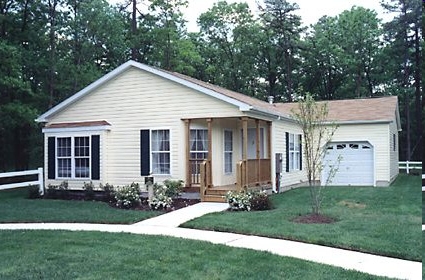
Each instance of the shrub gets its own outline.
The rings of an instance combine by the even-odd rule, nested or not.
[[[28,188],[28,198],[31,199],[36,199],[41,198],[41,194],[40,189],[38,185],[29,185]]]
[[[133,208],[141,204],[140,195],[140,191],[139,184],[133,182],[131,185],[127,185],[122,187],[118,187],[115,193],[116,206],[122,208],[128,209]]]
[[[250,211],[251,209],[251,194],[252,193],[243,191],[241,192],[233,191],[229,191],[226,195],[226,200],[229,205],[230,210],[237,211]]]
[[[165,193],[166,195],[172,198],[179,196],[183,189],[183,181],[181,180],[168,180],[168,179],[163,182],[166,188],[166,192]]]
[[[249,192],[245,191],[239,192],[233,191],[229,191],[226,195],[226,200],[229,205],[229,210],[235,211],[268,210],[272,208],[271,202],[266,192],[264,191],[259,192],[257,191]]]
[[[56,199],[58,196],[58,185],[53,185],[49,184],[47,187],[46,193],[45,197],[51,199]]]
[[[91,181],[88,183],[84,182],[83,188],[84,192],[84,196],[85,200],[93,200],[95,196],[95,188],[92,182]]]
[[[153,186],[153,196],[148,201],[150,207],[155,210],[164,209],[171,207],[172,202],[172,198],[168,194],[167,196],[167,191],[168,187],[165,185],[155,183]]]
[[[53,199],[64,199],[68,198],[69,195],[68,190],[68,183],[67,181],[63,181],[60,185],[53,185],[49,184],[47,188],[46,194],[46,198]]]
[[[250,201],[251,203],[251,210],[258,211],[264,210],[268,210],[272,209],[272,205],[268,195],[267,195],[266,191],[263,191],[259,192],[254,192],[252,196]]]
[[[109,202],[111,203],[116,201],[115,199],[115,195],[114,186],[107,183],[104,185],[100,184],[99,188],[104,191],[104,201]]]
[[[58,198],[63,199],[67,199],[69,196],[68,187],[68,183],[67,181],[63,181],[58,187]]]

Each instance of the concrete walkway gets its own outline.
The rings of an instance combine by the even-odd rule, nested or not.
[[[227,208],[227,204],[219,203],[200,203],[131,225],[87,224],[54,223],[16,224],[0,224],[0,229],[25,230],[33,229],[42,230],[100,231],[105,232],[123,232],[136,234],[159,235],[204,241],[234,247],[251,249],[270,252],[277,255],[291,257],[363,272],[375,275],[393,278],[419,280],[422,276],[422,263],[386,257],[316,245],[284,240],[238,234],[190,229],[178,228],[181,223],[208,213],[222,211]]]

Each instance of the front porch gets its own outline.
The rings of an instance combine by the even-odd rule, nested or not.
[[[256,189],[272,189],[271,162],[271,122],[249,117],[234,117],[230,118],[184,119],[186,134],[186,187],[199,187],[201,201],[224,202],[227,191],[238,191]],[[206,129],[198,129],[203,123]]]

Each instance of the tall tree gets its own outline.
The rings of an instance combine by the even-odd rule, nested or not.
[[[404,129],[401,135],[403,143],[401,157],[407,160],[415,159],[419,159],[422,153],[423,146],[421,145],[422,131],[422,110],[421,106],[422,92],[422,60],[423,60],[421,44],[422,38],[422,17],[421,2],[414,0],[387,0],[382,2],[383,7],[396,15],[393,20],[385,25],[386,37],[387,44],[386,52],[393,62],[390,69],[391,73],[394,78],[391,84],[391,89],[394,93],[399,95],[400,99],[404,104],[401,109],[403,118],[402,122]]]
[[[199,16],[198,23],[200,26],[201,39],[206,46],[204,55],[208,64],[206,72],[208,74],[207,81],[223,86],[230,89],[252,95],[250,88],[250,82],[255,75],[252,71],[255,71],[252,56],[244,55],[250,42],[245,35],[250,34],[250,28],[254,22],[252,13],[246,3],[233,3],[229,4],[223,0],[214,4],[212,8]]]
[[[179,42],[184,35],[186,31],[184,26],[185,22],[181,8],[187,7],[188,1],[184,0],[153,0],[150,6],[150,9],[156,18],[156,28],[154,29],[156,37],[155,44],[156,49],[159,50],[157,60],[162,68],[169,70],[173,70],[177,67],[176,60],[179,50]]]
[[[300,40],[303,29],[301,26],[301,17],[294,13],[300,8],[296,3],[291,3],[285,0],[264,0],[264,7],[260,6],[262,23],[269,38],[266,42],[269,44],[268,50],[270,59],[263,59],[267,66],[263,68],[269,68],[266,79],[269,85],[270,94],[276,96],[276,92],[274,89],[277,80],[283,80],[283,94],[282,99],[289,102],[293,100],[294,90],[297,86],[295,74],[298,72],[299,64]]]

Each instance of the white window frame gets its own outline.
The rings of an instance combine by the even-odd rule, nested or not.
[[[190,139],[189,143],[190,147],[189,146],[190,152],[190,158],[193,159],[198,159],[198,158],[192,158],[192,154],[201,154],[199,153],[206,154],[205,160],[207,158],[208,158],[208,136],[208,129],[204,128],[191,128],[189,134],[190,132],[189,139]],[[192,139],[191,134],[192,136],[192,131],[195,131],[195,133],[198,131],[202,131],[205,133],[206,131],[206,134],[204,134],[206,138],[207,139],[201,139],[202,141],[206,141],[206,143],[205,150],[192,150],[192,142],[191,144]],[[195,141],[197,140],[199,139],[195,139]],[[197,147],[197,145],[194,146]]]
[[[289,133],[289,147],[287,147],[289,152],[289,163],[288,161],[289,167],[289,171],[299,171],[300,169],[300,164],[301,160],[300,155],[301,157],[300,151],[300,147],[299,134],[295,134]]]
[[[67,135],[69,136],[57,136],[55,140],[55,175],[56,179],[71,180],[86,180],[91,178],[91,157],[92,159],[91,150],[91,139],[89,135],[71,135],[73,136]],[[89,156],[75,156],[75,138],[88,138],[88,150]],[[88,157],[88,177],[76,177],[76,159],[83,159]],[[70,137],[71,143],[71,152],[70,156],[59,156],[57,152],[59,148],[59,139],[66,139]],[[59,159],[70,159],[71,163],[71,173],[69,177],[59,176]]]
[[[233,174],[233,150],[234,142],[233,144],[234,139],[233,134],[233,130],[229,129],[225,129],[223,135],[223,151],[224,157],[223,161],[224,165],[223,167],[225,175],[226,174]],[[228,139],[226,139],[226,135],[230,135],[226,133],[230,133],[231,139],[230,138],[231,148],[230,150],[226,150],[226,142],[228,142]],[[228,161],[227,163],[227,158],[226,155],[230,155],[230,165]],[[230,166],[230,170],[226,169]]]
[[[171,130],[168,128],[156,128],[150,130],[150,158],[151,156],[150,165],[150,170],[152,171],[152,175],[163,176],[168,176],[172,174],[171,167],[172,160],[171,155],[171,142],[172,144],[171,137]],[[153,132],[155,132],[156,131],[168,131],[168,143],[169,143],[168,147],[168,151],[166,150],[161,151],[163,150],[154,151],[153,146]],[[166,154],[170,155],[168,157],[169,161],[168,163],[169,167],[168,169],[168,173],[158,173],[154,172],[154,154]],[[161,165],[161,161],[159,164]]]

